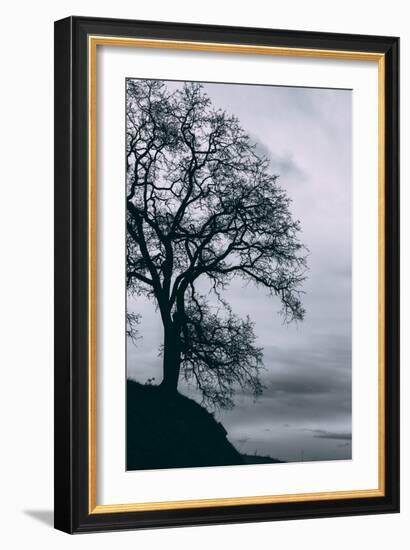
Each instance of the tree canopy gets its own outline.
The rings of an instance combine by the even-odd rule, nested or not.
[[[285,321],[302,320],[304,316],[300,295],[306,269],[305,250],[298,237],[301,224],[292,218],[289,198],[278,182],[278,176],[271,173],[269,159],[257,153],[257,148],[236,117],[214,107],[200,83],[185,83],[171,92],[163,81],[128,79],[127,86],[127,287],[129,294],[143,294],[156,303],[164,326],[164,386],[176,389],[180,374],[197,385],[205,401],[215,406],[230,407],[235,387],[250,388],[257,396],[262,390],[259,373],[262,366],[263,352],[256,344],[253,324],[250,318],[240,319],[224,297],[224,292],[233,277],[239,277],[245,282],[255,284],[279,299]],[[207,293],[198,291],[199,279],[207,279],[218,304],[215,308]],[[129,333],[135,320],[130,317]]]

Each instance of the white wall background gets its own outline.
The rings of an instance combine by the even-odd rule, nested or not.
[[[8,1],[2,9],[0,109],[1,154],[0,171],[1,192],[0,211],[1,267],[0,272],[1,372],[0,395],[0,540],[4,548],[83,548],[97,544],[101,550],[115,545],[124,548],[210,549],[228,545],[242,550],[259,545],[275,548],[333,550],[366,547],[378,550],[389,546],[399,550],[408,548],[410,513],[409,453],[410,381],[407,366],[410,358],[407,334],[409,330],[408,254],[409,246],[409,194],[408,185],[409,115],[407,98],[409,94],[410,36],[406,3],[400,0],[359,2],[351,0],[335,3],[325,0],[266,2],[262,0],[226,2],[215,0],[200,3],[189,0],[155,0],[149,3],[132,0],[73,0],[62,5],[50,0],[39,0],[35,2]],[[402,128],[402,335],[402,513],[398,515],[327,519],[104,534],[70,537],[52,529],[52,365],[53,358],[52,280],[53,258],[52,253],[53,57],[53,21],[71,14],[93,16],[142,19],[324,31],[394,35],[401,36]]]

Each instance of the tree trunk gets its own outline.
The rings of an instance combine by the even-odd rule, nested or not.
[[[177,392],[178,383],[180,371],[181,352],[180,351],[180,337],[174,327],[165,328],[164,335],[163,368],[163,378],[161,386],[171,392]]]

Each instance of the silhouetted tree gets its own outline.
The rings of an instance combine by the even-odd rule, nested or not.
[[[305,269],[303,247],[297,237],[300,222],[293,220],[289,208],[290,200],[269,170],[269,160],[257,154],[254,145],[235,117],[214,108],[200,84],[187,83],[171,93],[163,82],[129,79],[127,83],[127,289],[130,294],[143,294],[154,301],[160,313],[164,329],[163,350],[163,388],[176,392],[181,371],[187,379],[195,382],[205,401],[215,406],[230,407],[235,386],[250,387],[256,396],[262,390],[259,375],[262,364],[262,349],[256,346],[253,324],[249,318],[239,319],[223,297],[223,291],[234,276],[262,287],[280,298],[285,320],[302,319],[304,315],[299,296]],[[212,307],[198,290],[198,278],[207,278],[219,304],[218,308]]]

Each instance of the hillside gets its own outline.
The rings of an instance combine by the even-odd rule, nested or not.
[[[230,465],[238,465],[247,463],[242,456],[228,440],[223,426],[215,420],[214,416],[196,402],[180,394],[165,398],[163,391],[159,386],[144,385],[128,380],[127,385],[127,470]]]
[[[252,455],[246,454],[242,454],[242,460],[243,458],[245,464],[257,464],[278,463],[284,463],[284,461],[268,456],[263,456],[254,454]]]

